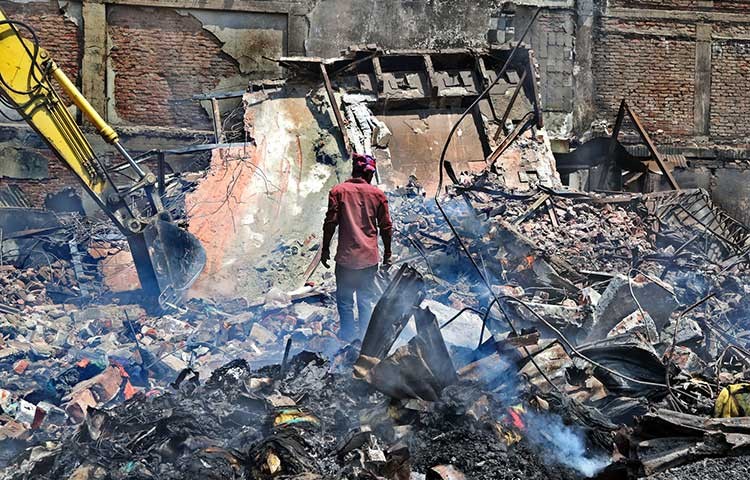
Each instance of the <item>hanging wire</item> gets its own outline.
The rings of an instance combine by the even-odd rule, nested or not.
[[[439,168],[439,180],[434,199],[435,203],[461,248],[468,258],[492,297],[493,301],[487,309],[487,313],[491,311],[493,304],[496,304],[514,335],[518,337],[518,331],[503,308],[498,297],[493,291],[488,280],[474,258],[441,204],[439,198],[444,180],[444,173],[445,157],[451,141],[460,124],[485,96],[502,78],[518,49],[525,39],[542,10],[542,7],[538,7],[534,15],[525,29],[521,37],[509,54],[496,79],[488,85],[482,93],[478,95],[475,99],[454,124],[446,140],[440,157]],[[550,386],[560,393],[562,393],[538,364],[526,346],[522,346],[524,352],[541,375]],[[480,346],[486,325],[487,314],[483,321],[480,339]]]

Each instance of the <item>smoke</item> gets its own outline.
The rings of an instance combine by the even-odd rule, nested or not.
[[[609,457],[602,455],[589,456],[583,431],[578,428],[566,425],[559,416],[547,413],[543,414],[529,412],[523,416],[526,423],[525,435],[533,444],[552,456],[556,462],[569,467],[579,472],[586,477],[592,477],[605,468],[610,462]]]
[[[593,454],[588,450],[584,430],[576,426],[566,425],[560,416],[552,413],[527,410],[521,417],[524,423],[523,437],[542,453],[541,457],[551,463],[563,465],[575,470],[586,477],[592,477],[610,464],[609,456],[603,453]],[[514,366],[501,358],[490,356],[478,362],[478,379],[487,385],[495,397],[502,405],[509,407],[523,403],[520,394],[522,389]]]

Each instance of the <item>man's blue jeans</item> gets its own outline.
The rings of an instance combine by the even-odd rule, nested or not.
[[[337,307],[340,320],[340,327],[339,336],[346,341],[352,341],[363,336],[366,331],[376,300],[376,294],[375,279],[378,269],[377,265],[363,269],[350,269],[337,264],[335,270],[337,290],[336,295]],[[354,297],[356,293],[359,322],[357,327],[354,318]]]

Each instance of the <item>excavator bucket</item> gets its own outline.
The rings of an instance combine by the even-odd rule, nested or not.
[[[185,230],[167,221],[156,219],[140,234],[129,238],[131,249],[143,290],[146,295],[158,295],[159,304],[163,309],[178,304],[202,271],[206,262],[206,252],[196,237]]]
[[[160,212],[160,202],[154,191],[155,179],[146,168],[136,163],[120,143],[118,135],[96,111],[62,70],[49,58],[49,54],[37,45],[37,38],[32,29],[21,22],[8,20],[0,9],[0,86],[0,96],[10,104],[45,141],[61,161],[65,163],[79,179],[86,190],[128,239],[145,298],[157,298],[161,308],[177,304],[197,278],[206,263],[206,252],[194,236],[170,222],[160,219],[167,212]],[[53,79],[66,95],[94,126],[103,139],[114,146],[122,155],[138,178],[129,185],[114,185],[103,164],[99,161],[88,140],[51,83]],[[133,212],[121,205],[114,207],[110,204],[111,195],[124,191],[144,191],[150,200],[150,208],[158,213],[144,230],[133,233],[129,227],[134,224],[139,227],[143,212]],[[32,37],[33,41],[22,37],[20,30]]]

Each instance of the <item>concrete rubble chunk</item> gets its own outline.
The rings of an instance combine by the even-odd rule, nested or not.
[[[255,341],[260,345],[264,345],[273,343],[277,341],[277,337],[268,329],[257,323],[252,326],[248,337]]]
[[[661,331],[666,327],[673,312],[677,309],[678,305],[674,295],[655,282],[644,279],[640,281],[629,279],[625,276],[620,275],[613,278],[599,300],[594,312],[593,323],[587,337],[587,341],[594,341],[605,337],[616,325],[634,311],[639,310],[639,306],[652,318],[657,331]]]

